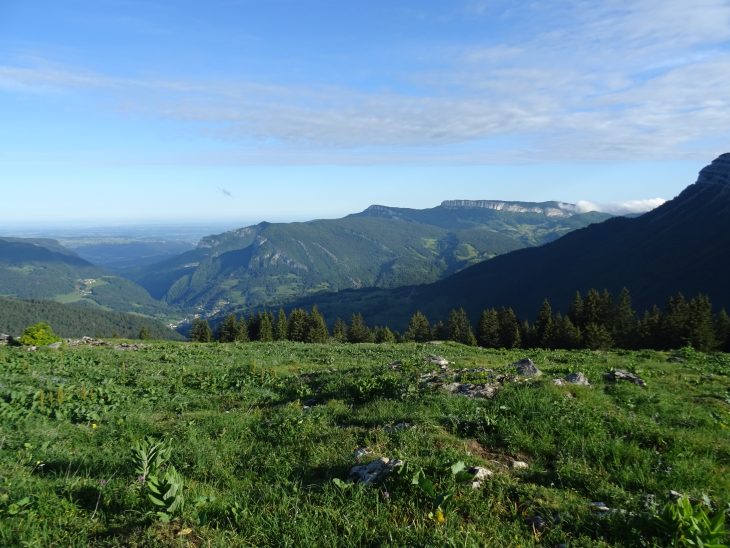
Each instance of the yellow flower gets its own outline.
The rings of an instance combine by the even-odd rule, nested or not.
[[[435,518],[437,523],[441,525],[443,525],[446,521],[443,511],[439,508],[436,512]]]
[[[95,423],[92,423],[91,426],[92,429],[97,429],[98,427],[99,426]]]

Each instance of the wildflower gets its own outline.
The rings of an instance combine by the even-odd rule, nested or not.
[[[96,423],[92,423],[91,426],[91,428],[95,430],[96,428],[97,430],[98,426]]]
[[[436,512],[435,518],[437,523],[441,525],[445,524],[446,520],[446,519],[443,512],[439,507]]]

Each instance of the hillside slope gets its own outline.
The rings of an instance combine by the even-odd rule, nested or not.
[[[707,294],[716,306],[730,307],[730,286],[727,273],[730,269],[730,154],[724,154],[702,170],[697,181],[678,196],[657,209],[636,218],[616,218],[575,231],[552,243],[537,248],[520,250],[472,267],[434,284],[392,290],[350,291],[303,301],[301,305],[308,306],[316,302],[328,318],[362,312],[370,322],[402,327],[415,310],[420,309],[433,318],[442,317],[452,308],[462,306],[474,319],[484,307],[511,306],[522,316],[533,316],[544,299],[548,297],[556,308],[565,310],[577,290],[585,291],[590,288],[606,288],[616,293],[623,287],[629,288],[637,308],[664,303],[669,295],[681,291],[688,295]]]
[[[350,288],[376,287],[391,288],[418,283],[433,282],[469,266],[517,249],[553,240],[570,231],[609,217],[599,213],[579,214],[573,205],[554,202],[543,204],[526,204],[510,202],[461,202],[447,202],[436,208],[421,210],[372,206],[363,212],[340,219],[283,224],[263,223],[203,239],[197,249],[154,266],[135,279],[155,297],[176,305],[201,307],[209,311],[234,305],[249,307],[279,305],[310,294],[334,292]]]

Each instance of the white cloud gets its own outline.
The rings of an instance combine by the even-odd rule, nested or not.
[[[483,43],[456,43],[444,48],[425,69],[404,74],[402,84],[382,90],[324,86],[315,81],[308,85],[240,80],[194,81],[137,78],[98,73],[37,59],[30,63],[0,65],[0,91],[41,93],[63,91],[90,91],[100,96],[99,105],[116,104],[121,112],[196,123],[205,134],[240,143],[249,150],[243,156],[306,162],[323,157],[345,162],[366,158],[370,161],[469,162],[632,160],[685,157],[709,157],[730,143],[730,2],[723,0],[550,1],[517,5],[493,0],[470,0],[465,3],[474,17],[509,10],[510,22],[521,21],[516,34],[500,41],[485,39]],[[545,22],[537,35],[529,24],[532,19]],[[506,139],[512,146],[495,146]]]
[[[592,211],[608,213],[618,215],[638,214],[650,211],[664,204],[667,200],[660,198],[651,198],[653,199],[635,200],[604,204],[598,204],[593,202],[582,200],[576,203],[577,210],[581,213],[591,212]]]

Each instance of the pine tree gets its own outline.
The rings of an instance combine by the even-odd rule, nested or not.
[[[288,329],[288,322],[286,314],[283,308],[280,308],[278,312],[277,318],[274,327],[274,338],[278,341],[282,341],[287,339]]]
[[[716,341],[718,349],[726,352],[730,352],[730,318],[724,308],[716,315],[714,323]]]
[[[195,318],[193,321],[190,334],[190,339],[194,342],[211,342],[212,338],[212,332],[210,327],[207,321],[201,318]]]
[[[219,324],[216,335],[216,340],[222,343],[228,343],[235,342],[239,336],[239,322],[234,314],[229,314],[224,320],[224,321]]]
[[[694,348],[701,351],[708,351],[714,349],[716,344],[714,327],[712,315],[712,305],[708,297],[704,295],[699,295],[688,303],[688,323],[687,327],[688,343]]]
[[[273,316],[270,312],[266,311],[259,314],[258,323],[258,340],[262,342],[270,342],[274,340]]]
[[[593,323],[589,323],[586,328],[583,334],[583,342],[586,347],[592,350],[609,350],[614,344],[614,342],[609,331],[603,324]]]
[[[148,328],[144,326],[140,328],[138,335],[138,339],[142,340],[146,340],[150,339],[150,334]]]
[[[298,308],[291,311],[288,320],[288,334],[287,336],[290,341],[301,342],[305,342],[307,333],[308,321],[309,320],[307,312],[302,309]]]
[[[449,339],[449,330],[447,326],[442,321],[438,321],[432,328],[432,333],[431,340],[438,341],[444,341]]]
[[[573,349],[581,348],[581,332],[579,328],[573,324],[569,316],[562,316],[559,312],[554,321],[552,339],[550,348]]]
[[[374,332],[375,342],[380,344],[387,343],[396,343],[396,337],[394,333],[386,326],[384,327],[375,327]]]
[[[483,311],[480,318],[477,337],[479,346],[486,348],[498,348],[500,345],[500,337],[499,320],[497,310],[493,309],[488,309]]]
[[[307,328],[305,337],[305,341],[311,343],[324,343],[328,341],[329,337],[328,329],[324,318],[315,305],[308,317]]]
[[[238,321],[236,331],[235,342],[249,342],[250,340],[249,335],[249,331],[247,323],[244,317],[242,316]]]
[[[504,307],[499,310],[498,314],[500,330],[500,347],[505,348],[518,348],[521,344],[521,333],[518,319],[513,309]]]
[[[452,310],[448,319],[449,339],[459,343],[471,346],[475,346],[477,342],[470,322],[468,316],[463,308],[459,308],[458,310]]]
[[[580,292],[578,290],[571,304],[569,309],[568,316],[574,326],[578,327],[582,327],[584,324],[583,320],[584,314],[584,301]]]
[[[431,341],[431,326],[426,316],[422,312],[418,311],[414,313],[409,322],[409,326],[403,336],[404,340],[408,342],[417,342],[421,343]]]
[[[618,303],[612,315],[611,328],[612,335],[618,346],[625,349],[636,348],[638,341],[638,321],[632,305],[632,301],[629,290],[624,287],[620,293]]]
[[[357,313],[352,316],[350,324],[347,331],[347,338],[349,343],[360,343],[373,342],[373,337],[372,333],[364,321],[362,314]]]
[[[665,349],[680,348],[690,344],[689,327],[689,306],[685,298],[682,293],[678,293],[677,295],[669,298],[665,310],[662,323],[660,348]]]
[[[338,342],[343,343],[347,342],[347,325],[342,319],[338,317],[335,322],[333,329],[333,338]]]
[[[662,343],[663,337],[662,333],[664,321],[662,311],[655,305],[649,310],[645,311],[643,316],[639,324],[639,344],[641,347],[655,349],[662,349]]]
[[[553,317],[551,304],[547,298],[546,298],[543,303],[538,314],[537,320],[535,323],[535,343],[542,348],[550,348],[553,335]]]

